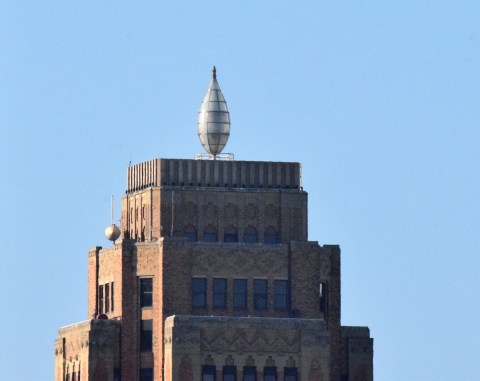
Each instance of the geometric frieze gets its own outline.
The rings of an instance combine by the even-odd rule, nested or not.
[[[253,329],[247,328],[220,327],[212,329],[210,328],[202,329],[201,334],[201,349],[205,351],[222,352],[234,352],[238,353],[249,352],[271,352],[294,353],[300,351],[300,333],[297,329],[274,330],[267,330],[260,328]]]

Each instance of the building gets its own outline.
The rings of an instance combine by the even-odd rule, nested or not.
[[[302,189],[301,163],[237,161],[229,154],[220,154],[229,137],[230,125],[229,113],[214,72],[212,81],[200,109],[198,129],[200,139],[207,152],[195,160],[155,159],[128,167],[126,192],[121,201],[121,231],[112,223],[105,233],[114,243],[109,248],[95,247],[88,252],[88,312],[89,320],[61,328],[55,344],[55,381],[307,381],[373,381],[373,342],[367,327],[341,327],[340,312],[340,248],[335,245],[321,245],[308,239],[307,192]]]

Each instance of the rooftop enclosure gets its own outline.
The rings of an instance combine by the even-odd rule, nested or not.
[[[301,190],[301,163],[277,162],[236,161],[202,160],[168,159],[155,159],[128,167],[126,193],[133,193],[150,187],[173,186],[198,187],[254,188],[279,189],[292,189]]]

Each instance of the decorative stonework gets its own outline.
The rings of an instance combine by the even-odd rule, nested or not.
[[[212,218],[216,216],[217,214],[217,210],[216,206],[212,203],[208,203],[208,204],[204,206],[204,212],[206,217],[208,218]]]
[[[198,213],[198,209],[197,205],[193,204],[193,202],[187,202],[184,207],[185,211],[185,215],[187,219],[192,219],[196,218]]]
[[[228,366],[233,366],[235,365],[234,360],[232,356],[233,355],[228,355],[228,356],[225,360],[225,365]]]
[[[249,367],[255,366],[255,361],[250,354],[246,359],[245,362],[245,366],[251,366]]]
[[[181,360],[179,368],[179,374],[178,372],[179,378],[177,379],[184,381],[193,381],[193,376],[192,361],[189,355],[184,355]]]
[[[257,217],[257,208],[254,204],[250,203],[246,206],[245,211],[245,218],[249,220],[253,220],[254,219]]]
[[[289,357],[286,361],[285,366],[288,367],[296,367],[296,364],[294,359],[292,358],[294,357],[289,356]]]
[[[308,375],[308,381],[323,381],[323,375],[320,361],[317,357],[317,359],[313,359],[311,362],[310,369]]]
[[[236,217],[237,215],[237,207],[233,204],[229,203],[229,204],[225,206],[225,217],[229,219],[232,219]]]
[[[201,348],[205,351],[218,351],[222,352],[231,351],[240,353],[249,352],[270,352],[291,353],[300,351],[300,335],[298,331],[294,330],[284,330],[280,332],[275,330],[250,329],[238,328],[234,329],[228,328],[217,328],[212,330],[203,328],[201,336]]]

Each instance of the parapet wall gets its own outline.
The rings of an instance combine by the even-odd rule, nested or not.
[[[301,189],[301,164],[288,162],[227,161],[174,159],[155,159],[127,167],[127,186],[126,193],[133,193],[150,187],[171,186],[247,188],[284,189]]]

